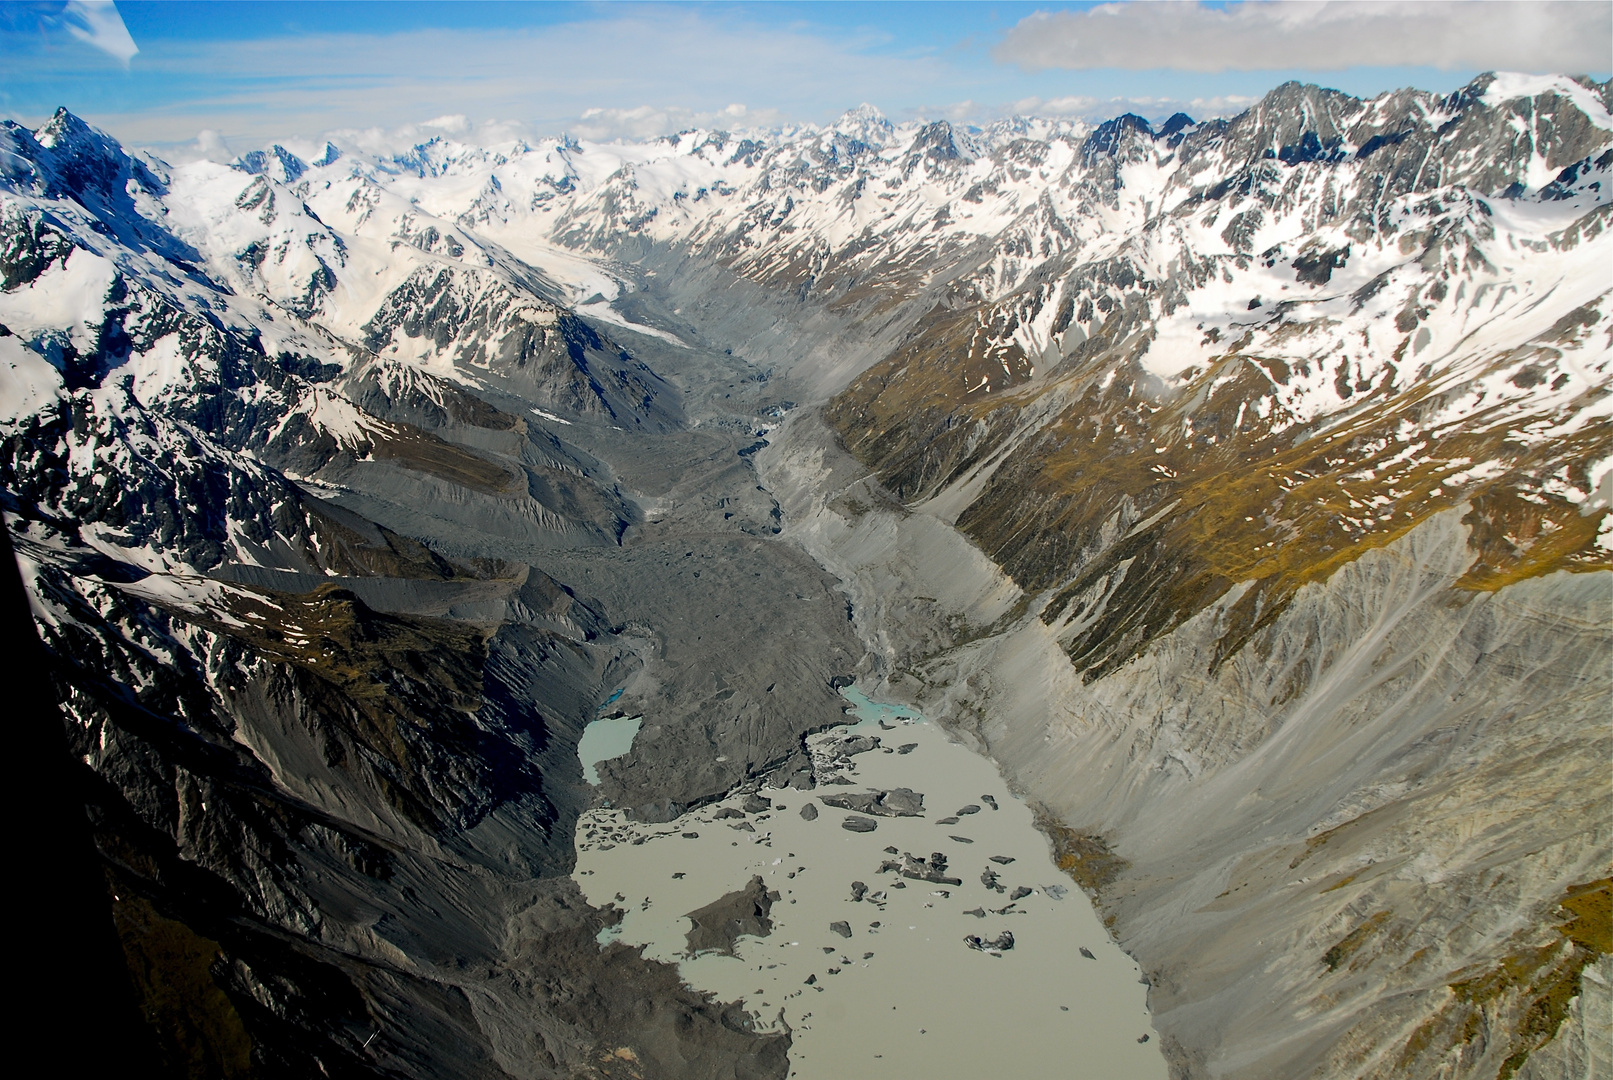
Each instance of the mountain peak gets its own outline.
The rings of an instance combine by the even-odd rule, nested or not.
[[[961,131],[948,120],[937,120],[923,127],[915,137],[912,146],[915,151],[924,150],[927,157],[936,160],[970,160],[973,156],[973,147],[966,131]]]
[[[1613,105],[1605,85],[1600,87],[1593,82],[1564,75],[1540,75],[1512,72],[1490,72],[1479,76],[1464,89],[1462,93],[1491,107],[1497,107],[1511,100],[1530,99],[1551,94],[1570,101],[1595,126],[1605,130],[1613,130]]]
[[[32,134],[34,143],[44,152],[36,163],[44,165],[46,173],[54,177],[52,187],[77,197],[96,197],[109,203],[127,204],[129,197],[125,184],[131,179],[145,189],[154,193],[163,189],[163,182],[138,160],[130,156],[115,139],[90,125],[64,107],[60,107],[48,122]]]
[[[1101,157],[1119,156],[1131,145],[1145,139],[1152,141],[1154,133],[1147,119],[1132,113],[1126,113],[1102,123],[1087,138],[1082,145],[1081,154],[1082,161],[1089,165]]]
[[[293,183],[307,171],[308,165],[299,158],[278,144],[274,144],[268,151],[254,150],[238,158],[231,166],[251,175],[269,175],[272,179],[285,183]],[[328,142],[326,146],[327,156],[336,150]]]
[[[847,111],[830,127],[831,131],[874,147],[884,147],[890,142],[895,128],[879,109],[868,103],[864,103]]]
[[[1169,138],[1186,129],[1195,126],[1196,122],[1191,116],[1182,112],[1177,112],[1168,118],[1155,134],[1159,138]]]
[[[60,106],[49,121],[34,133],[35,140],[45,148],[54,150],[69,144],[88,139],[93,141],[98,133],[83,120],[68,110],[65,106]]]

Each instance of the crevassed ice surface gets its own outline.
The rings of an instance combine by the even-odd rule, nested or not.
[[[731,819],[714,816],[746,801],[738,794],[661,825],[634,824],[617,810],[592,809],[579,821],[576,878],[592,904],[624,910],[623,921],[600,938],[643,947],[645,955],[679,964],[685,981],[724,1000],[743,999],[761,1029],[793,1031],[791,1078],[804,1080],[1034,1075],[1113,1080],[1163,1080],[1167,1073],[1150,1020],[1138,966],[1111,942],[1090,903],[1057,868],[1027,805],[1010,794],[994,767],[906,707],[879,704],[848,688],[858,722],[808,739],[809,747],[851,733],[880,738],[881,749],[853,756],[847,785],[822,784],[813,792],[764,789],[772,810]],[[710,952],[691,958],[686,953],[690,913],[759,877],[781,897],[771,907],[771,934],[738,939],[735,958]],[[841,827],[850,812],[823,805],[820,796],[908,787],[925,795],[923,817],[879,818],[876,831],[856,834]],[[942,851],[959,886],[939,885],[878,870],[905,851],[923,859]],[[992,939],[1011,930],[1015,946],[997,955],[969,948],[965,935]],[[998,872],[1003,892],[988,888],[981,877],[987,868]],[[810,800],[819,808],[816,821],[803,820],[800,807]],[[865,882],[870,895],[854,902],[852,881]],[[829,929],[837,920],[849,924],[850,939]],[[1008,906],[1020,886],[1034,891]]]

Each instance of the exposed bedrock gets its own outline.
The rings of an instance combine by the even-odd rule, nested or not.
[[[1228,656],[1223,640],[1239,586],[1114,670],[1084,684],[1038,607],[956,531],[888,497],[811,417],[799,417],[759,464],[786,511],[787,530],[844,581],[886,692],[912,700],[998,762],[1013,785],[1042,806],[1061,864],[1097,898],[1105,919],[1151,980],[1150,1006],[1178,1076],[1491,1076],[1558,1063],[1566,1075],[1592,1075],[1610,1055],[1607,1029],[1584,1020],[1607,993],[1606,880],[1613,844],[1607,810],[1612,573],[1556,573],[1485,592],[1455,587],[1474,560],[1461,506],[1299,590],[1288,607]]]

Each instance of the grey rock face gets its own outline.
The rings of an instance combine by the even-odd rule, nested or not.
[[[649,823],[664,823],[674,821],[684,813],[683,805],[672,800],[662,799],[639,806],[635,810],[635,815],[639,820]]]
[[[364,328],[364,346],[385,357],[395,342],[422,340],[442,351],[452,348],[455,363],[496,375],[508,392],[534,404],[602,417],[619,423],[661,431],[682,419],[676,396],[663,378],[631,357],[574,314],[544,302],[490,274],[459,267],[429,266],[419,269],[389,295]]]
[[[574,746],[597,674],[591,660],[515,623],[486,641],[451,622],[386,615],[329,586],[309,595],[228,592],[229,610],[197,614],[131,603],[116,585],[65,577],[47,561],[33,584],[60,615],[52,645],[62,686],[78,687],[70,715],[75,751],[119,781],[96,796],[100,844],[137,861],[117,864],[114,891],[131,899],[118,916],[127,947],[161,980],[165,955],[148,951],[147,927],[162,926],[168,940],[208,939],[233,960],[221,992],[269,1003],[263,1014],[230,1004],[218,1022],[247,1031],[269,1060],[290,1071],[370,1067],[350,1031],[451,1073],[474,1074],[496,1060],[588,1060],[603,1045],[589,1032],[609,1030],[670,1070],[725,1068],[742,1059],[765,1071],[783,1061],[784,1047],[741,1034],[726,1007],[680,989],[675,972],[594,940],[609,918],[587,906],[567,877],[571,846],[545,842],[554,832],[571,833],[581,788]],[[507,970],[538,970],[570,1000],[554,1004],[513,983],[452,978],[435,966],[457,955],[500,956]],[[300,656],[249,630],[207,639],[200,636],[259,617],[277,604],[279,628],[322,628],[322,652]],[[87,673],[113,656],[159,689],[139,711]],[[385,681],[399,657],[412,653],[433,666],[412,669],[418,690]],[[522,945],[509,951],[485,919],[493,912],[515,919]],[[358,895],[381,917],[361,924],[342,917],[344,898]],[[197,642],[206,640],[231,677],[214,682]],[[372,710],[377,698],[408,727],[391,736]],[[184,727],[152,722],[151,716],[185,709],[191,719]],[[156,662],[137,642],[166,644],[166,661]],[[415,970],[400,971],[391,956],[415,955]],[[302,1011],[310,998],[328,1003],[318,1015]]]

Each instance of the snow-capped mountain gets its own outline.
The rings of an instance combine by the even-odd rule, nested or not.
[[[389,162],[347,162],[337,191],[374,183],[541,264],[549,244],[616,257],[666,250],[867,325],[896,327],[901,343],[838,399],[832,413],[848,444],[910,501],[969,486],[960,524],[1022,583],[1040,588],[1107,569],[1086,546],[1113,512],[1137,520],[1170,501],[1197,524],[1205,498],[1257,448],[1292,458],[1272,489],[1223,503],[1225,550],[1188,576],[1282,581],[1279,593],[1448,506],[1474,499],[1498,532],[1474,578],[1559,565],[1605,565],[1612,544],[1599,485],[1610,470],[1607,191],[1613,130],[1606,87],[1583,80],[1488,75],[1448,97],[1404,90],[1369,101],[1289,83],[1232,121],[1114,119],[1090,130],[1076,123],[1018,120],[967,133],[944,122],[894,127],[865,105],[832,126],[773,135],[694,131],[644,144],[599,146],[565,141],[489,151],[435,140]],[[1147,455],[1147,469],[1097,496],[1088,487],[1102,462]],[[1162,633],[1194,607],[1138,618]]]
[[[657,821],[763,775],[802,782],[799,736],[835,713],[852,625],[869,651],[859,671],[965,729],[1045,808],[1058,851],[1150,974],[1169,1059],[1182,1075],[1518,1075],[1523,1062],[1601,1060],[1584,1018],[1608,949],[1572,915],[1605,896],[1606,828],[1542,823],[1581,812],[1606,743],[1606,596],[1613,541],[1613,86],[1585,79],[1501,74],[1443,96],[1406,89],[1369,100],[1288,83],[1236,118],[895,124],[865,104],[825,127],[684,133],[639,143],[428,141],[388,156],[336,142],[176,166],[130,151],[63,110],[41,129],[0,128],[0,495],[84,767],[105,780],[103,844],[120,887],[213,954],[228,1007],[198,1023],[245,1031],[280,1070],[381,1070],[366,1038],[386,1027],[392,1074],[589,1075],[623,1036],[669,1075],[782,1075],[784,1048],[654,965],[594,946],[603,919],[562,886],[581,788],[575,739],[611,686],[644,669],[645,705],[672,715],[652,757],[610,770],[606,796]],[[804,550],[839,577],[856,620],[778,610],[722,645],[723,590],[826,589]],[[727,681],[787,690],[733,718]],[[645,1020],[622,986],[654,983],[666,1009]],[[698,586],[678,567],[714,554]]]
[[[1582,506],[1607,466],[1591,449],[1606,413],[1603,213],[1610,121],[1604,87],[1561,78],[1485,77],[1447,98],[1406,90],[1369,101],[1290,83],[1235,120],[1200,124],[1178,115],[1155,131],[1132,115],[1089,129],[1077,123],[1018,120],[967,133],[944,122],[896,127],[864,105],[827,128],[739,135],[700,130],[632,146],[557,142],[486,149],[434,140],[386,161],[347,156],[311,173],[310,204],[360,230],[381,213],[388,241],[465,246],[484,236],[572,285],[570,296],[604,317],[627,285],[578,275],[553,248],[640,259],[648,243],[855,320],[913,337],[880,368],[874,412],[845,413],[873,384],[866,378],[840,406],[853,444],[903,428],[926,447],[923,462],[904,463],[898,489],[913,497],[967,473],[977,481],[1016,456],[993,452],[1090,413],[1090,404],[1033,410],[1038,428],[1025,429],[1024,394],[998,409],[990,397],[1029,383],[1028,394],[1086,395],[1077,385],[1114,376],[1102,391],[1124,399],[1139,378],[1155,403],[1204,394],[1207,401],[1171,413],[1172,432],[1149,430],[1150,450],[1272,438],[1301,429],[1360,446],[1339,467],[1366,487],[1330,508],[1328,528],[1301,530],[1321,543],[1353,543],[1413,493],[1377,469],[1430,430],[1468,423],[1489,433],[1488,445],[1453,449],[1439,497],[1421,490],[1399,519],[1479,493],[1505,474],[1554,506]],[[926,426],[960,407],[983,426],[947,424],[956,448]],[[1160,492],[1181,486],[1182,462],[1156,461]],[[1075,554],[1061,551],[1037,582],[1071,569]],[[1232,410],[1215,432],[1194,412]],[[990,511],[1024,545],[1037,535]],[[1040,556],[994,550],[1012,569]],[[317,288],[313,276],[297,272],[295,289]]]
[[[399,198],[358,186],[334,228],[305,200],[306,168],[290,155],[176,169],[136,156],[63,110],[37,132],[8,123],[0,133],[0,484],[7,524],[51,660],[49,670],[78,760],[130,970],[167,1069],[274,1075],[475,1075],[495,1053],[463,995],[536,1019],[522,1057],[587,1061],[624,1032],[653,1060],[659,1046],[692,1077],[711,1061],[782,1060],[784,1043],[758,1035],[636,954],[602,956],[594,939],[603,919],[569,888],[573,822],[585,799],[575,745],[623,651],[598,606],[531,566],[540,550],[610,548],[645,515],[602,460],[555,432],[588,432],[601,441],[681,427],[681,405],[660,377],[548,295],[541,274],[495,248],[401,225],[371,237],[363,223]],[[543,972],[540,979],[448,975],[456,954]],[[541,922],[543,943],[523,960],[502,935],[506,918]],[[633,1018],[641,986],[658,986],[653,1018]],[[804,705],[832,696],[779,678]],[[436,540],[429,545],[376,522],[379,516]]]

